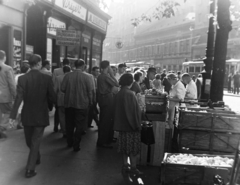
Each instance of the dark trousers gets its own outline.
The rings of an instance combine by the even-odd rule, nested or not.
[[[101,145],[104,144],[109,144],[112,142],[114,133],[113,128],[113,112],[114,114],[113,107],[114,109],[113,102],[113,95],[111,94],[107,94],[109,95],[103,95],[105,96],[100,95],[98,100],[100,109],[100,117],[98,129],[98,139],[97,144]]]
[[[66,108],[65,108],[66,129],[67,138],[67,142],[69,146],[73,146],[75,148],[79,148],[80,146],[81,137],[84,130],[84,125],[86,121],[87,111],[87,109]]]
[[[60,122],[59,118],[58,107],[59,106],[55,106],[54,120],[54,127],[58,127]]]
[[[27,166],[27,170],[35,170],[36,162],[38,160],[40,160],[40,154],[39,150],[41,141],[44,131],[45,127],[38,127],[28,126],[24,126],[24,131],[26,142],[27,145],[30,150],[30,152],[28,158]]]
[[[234,95],[237,91],[237,94],[239,94],[239,84],[234,84]]]
[[[98,112],[97,108],[97,104],[95,103],[91,106],[90,107],[88,113],[88,126],[90,127],[92,123],[93,119],[95,121],[97,125],[99,125]]]

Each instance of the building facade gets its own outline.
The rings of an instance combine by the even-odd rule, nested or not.
[[[66,57],[73,61],[79,58],[84,59],[90,68],[93,66],[98,65],[102,58],[102,45],[106,35],[108,22],[111,17],[102,11],[94,1],[82,0],[35,0],[37,1],[23,0],[18,1],[10,0],[3,0],[0,5],[1,11],[0,11],[5,17],[1,16],[0,21],[0,34],[1,42],[0,49],[5,50],[7,54],[8,64],[14,66],[17,61],[21,61],[28,58],[29,54],[33,53],[40,54],[43,60],[48,59],[51,63],[53,69],[60,66],[62,59]],[[14,53],[12,52],[12,48],[14,48]],[[15,13],[10,13],[10,10]],[[18,55],[14,54],[18,52]]]

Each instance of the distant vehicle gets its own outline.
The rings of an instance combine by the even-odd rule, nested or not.
[[[196,76],[203,71],[204,67],[204,65],[203,61],[190,61],[188,62],[184,62],[182,65],[183,73],[189,73],[191,76],[194,75]],[[229,75],[229,74],[233,74],[237,71],[239,71],[240,73],[240,59],[230,59],[226,61],[225,75],[224,86],[227,86],[227,79]]]
[[[199,74],[203,71],[204,67],[204,65],[203,61],[187,61],[189,62],[184,62],[182,65],[182,72],[184,73],[188,73],[192,76],[193,75],[198,76],[198,74]]]

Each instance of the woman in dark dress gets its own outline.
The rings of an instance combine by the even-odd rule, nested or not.
[[[133,82],[133,76],[130,74],[124,74],[120,79],[119,84],[121,85],[121,89],[116,96],[116,100],[114,120],[114,130],[119,132],[118,145],[118,152],[121,152],[123,155],[123,163],[122,172],[129,172],[139,175],[143,174],[136,167],[137,156],[140,152],[141,148],[141,137],[140,133],[141,127],[141,111],[136,98],[134,92],[130,90]],[[129,156],[131,165],[128,164],[128,158]]]
[[[137,94],[142,92],[140,85],[141,82],[142,84],[143,77],[142,79],[143,75],[142,72],[138,71],[134,73],[134,81],[132,85],[131,90],[135,92],[135,94]]]

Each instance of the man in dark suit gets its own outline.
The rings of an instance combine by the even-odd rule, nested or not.
[[[56,103],[56,95],[54,91],[52,79],[49,75],[44,74],[40,72],[41,66],[41,56],[34,54],[29,58],[29,62],[31,69],[28,73],[24,75],[19,77],[18,81],[17,90],[17,96],[15,100],[14,105],[10,117],[10,122],[13,123],[16,118],[17,113],[20,105],[23,100],[24,102],[21,117],[22,115],[22,123],[24,127],[24,132],[27,146],[29,147],[30,151],[26,168],[26,173],[25,175],[27,178],[35,176],[36,174],[35,168],[36,164],[40,164],[40,151],[39,153],[40,142],[44,132],[44,128],[49,125],[49,114],[48,107],[49,103]]]

